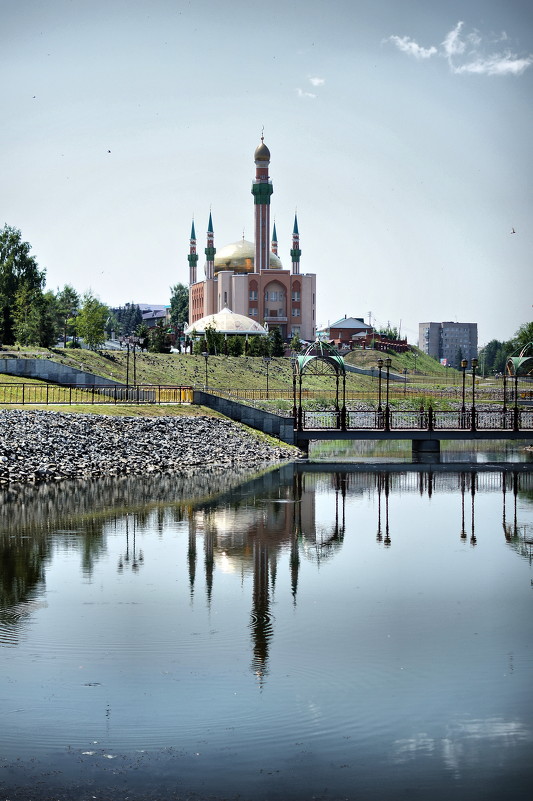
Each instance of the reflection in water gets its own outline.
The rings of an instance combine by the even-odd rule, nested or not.
[[[97,758],[121,757],[122,783],[129,753],[136,783],[141,775],[141,755],[158,748],[157,767],[146,772],[146,798],[171,797],[155,789],[154,777],[188,775],[191,796],[309,799],[327,785],[323,798],[396,799],[398,789],[422,780],[419,798],[476,798],[478,777],[497,769],[511,775],[532,740],[532,721],[526,705],[531,665],[522,578],[531,571],[533,474],[524,469],[404,469],[368,470],[295,464],[254,476],[170,477],[77,483],[75,491],[38,487],[4,498],[0,510],[0,649],[7,657],[0,681],[13,683],[0,696],[0,710],[6,722],[0,744],[19,749],[8,766],[14,776],[18,755],[25,766],[35,758],[26,748],[32,731],[47,731],[36,743],[47,771],[51,751],[72,746],[79,764],[94,758],[88,771],[93,782]],[[227,788],[219,785],[225,776],[246,776]],[[371,791],[378,775],[380,793]]]

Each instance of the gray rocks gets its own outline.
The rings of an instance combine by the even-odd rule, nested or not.
[[[55,481],[71,478],[84,478],[114,475],[141,475],[155,473],[172,473],[205,467],[252,467],[295,458],[294,449],[266,444],[231,421],[219,418],[190,416],[151,418],[111,417],[96,415],[83,415],[44,411],[2,410],[0,414],[0,484]]]

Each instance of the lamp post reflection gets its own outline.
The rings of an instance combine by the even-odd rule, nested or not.
[[[129,515],[126,515],[125,522],[126,544],[125,552],[119,556],[118,566],[117,568],[119,573],[123,572],[125,568],[131,568],[132,571],[136,573],[144,562],[144,555],[141,548],[137,554],[136,543],[136,519],[133,515],[133,533],[132,550],[130,554],[129,535]]]

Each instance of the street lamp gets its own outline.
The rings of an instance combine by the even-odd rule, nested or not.
[[[209,353],[205,351],[201,353],[203,354],[202,355],[205,359],[205,390],[209,389],[208,388],[208,363]]]
[[[476,413],[475,406],[475,379],[476,369],[478,365],[478,360],[475,358],[471,360],[472,372],[472,409],[471,430],[474,431],[476,430],[476,421],[475,417]]]
[[[271,356],[264,356],[263,359],[266,369],[266,386],[267,400],[269,396],[269,365],[271,360]]]
[[[381,402],[381,383],[382,377],[381,373],[383,366],[383,359],[379,358],[377,362],[378,370],[378,410],[377,408],[378,413],[382,413]]]
[[[518,397],[518,372],[516,363],[515,361],[514,372],[514,427],[514,431],[519,431],[519,420]]]
[[[407,375],[408,370],[407,367],[405,367],[403,368],[404,378],[404,396],[406,395],[406,391]]]
[[[465,382],[466,370],[468,363],[466,359],[462,359],[461,363],[462,375],[462,396],[461,419],[461,423],[460,421],[461,429],[465,427],[466,414],[465,397]]]
[[[385,360],[386,370],[386,395],[385,418],[385,430],[388,431],[390,430],[390,419],[389,396],[389,377],[391,362],[391,358],[389,357]]]
[[[506,428],[506,423],[507,411],[506,402],[507,398],[506,393],[506,366],[505,364],[503,374],[503,409],[502,407],[503,428]]]

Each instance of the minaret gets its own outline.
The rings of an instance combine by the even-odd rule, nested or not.
[[[268,172],[270,160],[270,151],[264,143],[264,139],[261,135],[261,144],[256,148],[254,156],[256,168],[256,176],[253,182],[251,191],[254,196],[255,212],[255,249],[254,272],[258,273],[269,268],[270,222],[270,199],[273,189]]]
[[[276,227],[275,221],[274,221],[272,237],[271,247],[271,251],[276,255],[278,255],[278,245]]]
[[[188,256],[189,268],[189,281],[190,285],[195,284],[197,280],[197,269],[198,255],[196,251],[196,236],[195,231],[194,220],[193,219],[192,224],[190,239],[190,252]]]
[[[300,272],[300,261],[301,251],[299,247],[299,236],[297,218],[296,212],[295,214],[293,231],[292,240],[292,248],[290,252],[292,263],[292,274],[297,276]]]
[[[214,246],[214,236],[211,211],[210,213],[207,234],[207,246],[205,249],[206,261],[205,272],[207,280],[212,280],[214,277],[214,257],[217,249]]]

